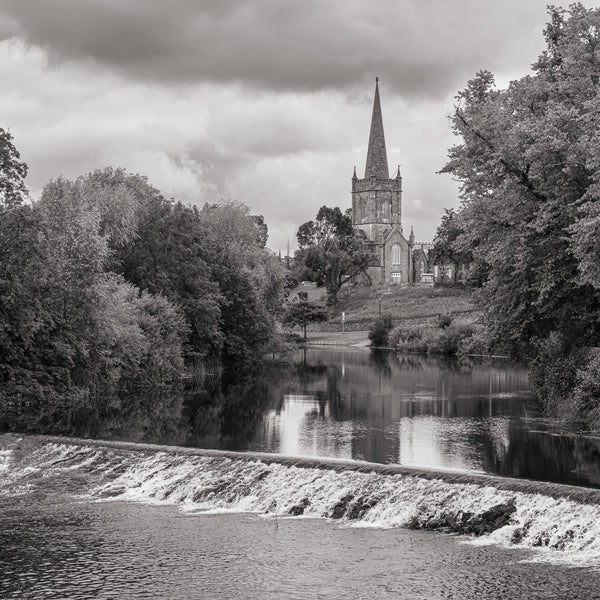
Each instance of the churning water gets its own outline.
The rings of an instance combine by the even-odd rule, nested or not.
[[[593,568],[600,564],[600,493],[593,490],[480,476],[415,470],[341,461],[324,461],[119,443],[91,442],[6,434],[0,437],[3,469],[0,486],[0,598],[471,598],[600,597],[600,577]],[[573,566],[587,566],[585,577]]]

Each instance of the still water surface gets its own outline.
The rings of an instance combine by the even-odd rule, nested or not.
[[[506,361],[475,361],[390,353],[371,353],[364,350],[310,348],[298,354],[296,366],[282,378],[272,377],[249,386],[233,386],[220,395],[201,395],[196,399],[193,434],[185,442],[189,445],[242,451],[249,450],[295,455],[324,456],[426,467],[465,470],[579,485],[600,486],[600,440],[556,431],[556,427],[536,417],[525,368]]]

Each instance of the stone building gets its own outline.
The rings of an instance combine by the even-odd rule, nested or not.
[[[364,243],[376,257],[375,265],[369,268],[369,273],[374,283],[406,284],[420,282],[421,273],[428,273],[427,255],[424,249],[416,247],[412,228],[407,240],[403,234],[402,213],[402,178],[399,167],[393,178],[389,178],[389,174],[382,116],[377,77],[364,179],[358,179],[355,166],[352,181],[352,220],[353,226],[364,233]]]

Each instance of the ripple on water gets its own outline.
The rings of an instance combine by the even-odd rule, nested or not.
[[[600,588],[600,576],[593,571],[555,567],[550,575],[547,566],[520,563],[531,552],[467,546],[454,537],[424,531],[356,529],[317,519],[264,519],[254,515],[184,515],[172,507],[113,502],[109,503],[81,503],[47,507],[44,519],[39,518],[39,508],[8,514],[0,507],[0,573],[0,598],[107,598],[170,600],[182,598],[268,600],[330,598],[390,598],[423,599],[451,598],[464,600],[554,598],[597,599]],[[71,513],[71,519],[63,519],[64,513]]]

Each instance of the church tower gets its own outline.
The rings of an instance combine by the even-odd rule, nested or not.
[[[408,240],[403,236],[401,215],[402,193],[402,179],[399,166],[394,178],[390,178],[389,173],[378,82],[376,77],[376,83],[364,179],[358,179],[355,167],[352,179],[352,221],[354,228],[364,232],[364,245],[373,255],[376,263],[368,269],[372,282],[387,284],[400,284],[405,285],[414,282],[414,267],[413,263],[414,233],[410,235]]]
[[[368,240],[375,241],[381,241],[385,231],[395,226],[402,232],[401,216],[402,180],[399,167],[396,176],[390,179],[389,174],[382,115],[378,85],[378,77],[376,83],[368,148],[364,179],[358,179],[355,168],[352,180],[352,211],[354,227],[363,230]]]

